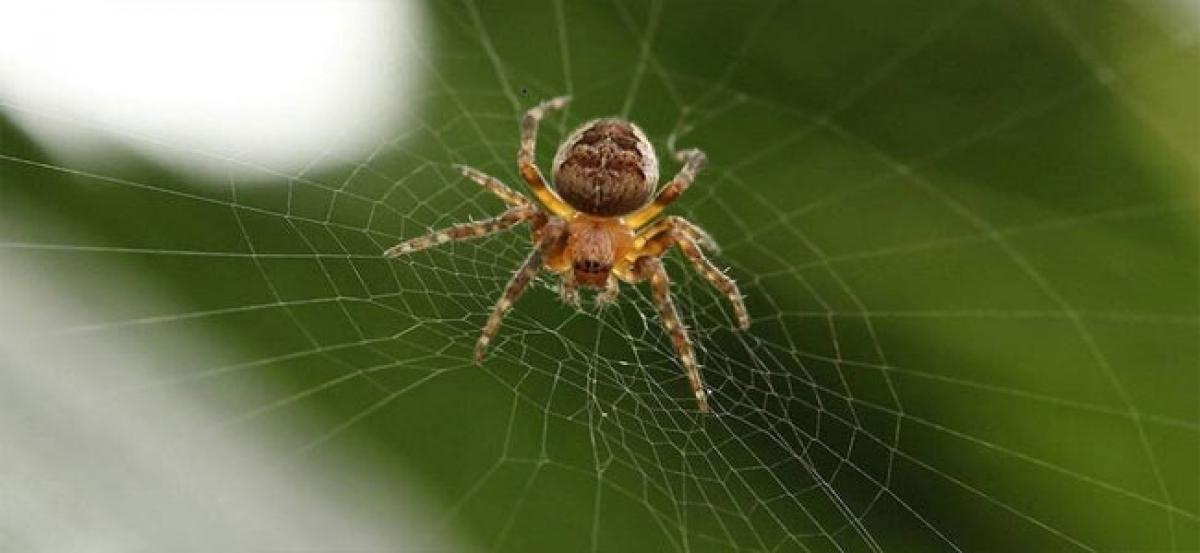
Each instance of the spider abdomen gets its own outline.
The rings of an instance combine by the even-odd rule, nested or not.
[[[647,203],[654,191],[658,178],[658,163],[651,144],[642,131],[632,123],[621,119],[606,118],[593,120],[575,129],[559,148],[553,166],[554,184],[561,197],[574,208],[585,213],[601,216],[617,216],[631,212]]]

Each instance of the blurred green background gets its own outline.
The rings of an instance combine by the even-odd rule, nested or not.
[[[1194,5],[1132,1],[1000,0],[811,2],[579,1],[431,2],[415,116],[371,155],[297,174],[210,179],[116,153],[99,168],[65,163],[0,114],[0,245],[12,259],[76,278],[80,288],[63,292],[104,308],[104,320],[63,340],[131,339],[157,345],[197,333],[228,345],[222,359],[177,359],[143,395],[172,389],[231,406],[231,425],[262,429],[291,455],[278,461],[337,471],[349,459],[379,468],[344,495],[382,518],[404,501],[399,475],[416,478],[434,504],[441,531],[493,551],[1200,551],[1200,187],[1200,83]],[[626,287],[620,306],[600,314],[563,307],[550,279],[541,280],[510,315],[483,368],[470,363],[470,347],[501,288],[530,245],[523,230],[387,262],[378,252],[425,229],[498,213],[503,206],[457,174],[452,164],[469,163],[518,186],[515,163],[518,115],[544,98],[570,93],[576,101],[544,123],[538,152],[544,168],[566,130],[590,117],[624,113],[647,129],[671,174],[670,146],[703,148],[712,162],[673,210],[707,228],[724,247],[718,259],[742,285],[755,323],[748,334],[733,332],[725,304],[672,255],[680,305],[695,336],[718,416],[699,417],[645,291]],[[172,300],[148,313],[114,299],[129,291],[128,272],[142,276]]]

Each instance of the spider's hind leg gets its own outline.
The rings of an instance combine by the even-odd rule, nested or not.
[[[681,196],[694,181],[698,172],[703,168],[707,159],[704,153],[696,148],[677,152],[676,157],[683,165],[677,174],[665,185],[661,189],[656,197],[650,204],[627,216],[626,221],[628,225],[635,228],[644,225],[656,217],[669,205]]]
[[[459,224],[399,243],[385,251],[385,255],[389,257],[398,257],[453,241],[479,238],[505,230],[527,220],[535,218],[539,213],[534,206],[512,207],[499,216],[470,223]]]
[[[462,165],[456,165],[464,176],[480,185],[498,197],[508,205],[516,207],[531,206],[531,202],[524,196],[510,188],[498,179],[470,166]]]
[[[521,175],[539,201],[554,215],[566,218],[574,213],[574,209],[565,202],[554,190],[549,187],[535,162],[537,131],[540,122],[547,112],[561,109],[569,103],[570,97],[562,96],[545,101],[527,111],[521,121],[521,136],[518,154],[518,168]]]

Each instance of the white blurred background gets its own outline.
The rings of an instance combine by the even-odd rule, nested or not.
[[[291,174],[343,157],[354,157],[397,129],[419,83],[424,23],[419,3],[366,0],[37,0],[4,0],[0,22],[0,107],[59,155],[75,161],[103,159],[117,148],[128,149],[177,169],[205,172],[222,179],[231,171],[253,165]],[[247,171],[238,177],[262,179],[263,171]]]

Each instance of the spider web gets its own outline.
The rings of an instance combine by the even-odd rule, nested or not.
[[[204,329],[243,346],[246,357],[211,366],[163,367],[163,378],[120,393],[154,394],[165,386],[233,396],[239,381],[270,381],[280,396],[230,415],[230,425],[254,425],[306,409],[326,421],[289,437],[300,460],[364,446],[425,476],[446,507],[438,532],[461,531],[490,551],[1195,550],[1200,507],[1196,491],[1198,307],[1195,125],[1181,127],[1148,81],[1174,67],[1194,93],[1195,29],[1166,22],[1153,6],[1105,3],[1100,25],[1068,3],[961,1],[905,7],[857,7],[891,24],[845,23],[839,9],[774,2],[721,7],[664,2],[551,3],[503,9],[471,0],[433,7],[440,43],[424,62],[430,78],[417,120],[363,159],[339,160],[341,168],[284,174],[229,158],[230,182],[205,187],[145,168],[96,170],[59,163],[8,139],[0,158],[11,183],[58,180],[56,189],[11,193],[59,207],[100,232],[88,243],[10,229],[0,247],[71,269],[99,260],[129,264],[178,286],[181,309],[165,313],[128,313],[54,334],[55,341],[119,334],[153,337]],[[542,163],[570,127],[592,116],[616,112],[642,122],[665,160],[673,147],[702,147],[713,162],[672,210],[710,230],[724,249],[716,258],[742,286],[754,324],[746,334],[735,331],[725,301],[675,255],[668,257],[677,301],[695,342],[716,416],[697,416],[681,370],[645,289],[625,286],[618,304],[603,312],[561,306],[553,279],[542,276],[508,317],[482,368],[471,363],[471,347],[496,297],[531,245],[523,232],[449,245],[390,262],[379,255],[387,246],[437,227],[499,213],[502,204],[457,173],[455,164],[471,164],[520,188],[514,165],[518,115],[537,101],[565,92],[576,102],[544,123],[538,144]],[[1045,56],[1043,67],[1016,61],[988,72],[974,65],[979,37]],[[1123,50],[1095,30],[1118,19],[1138,32]],[[1090,131],[1140,138],[1090,145]]]

